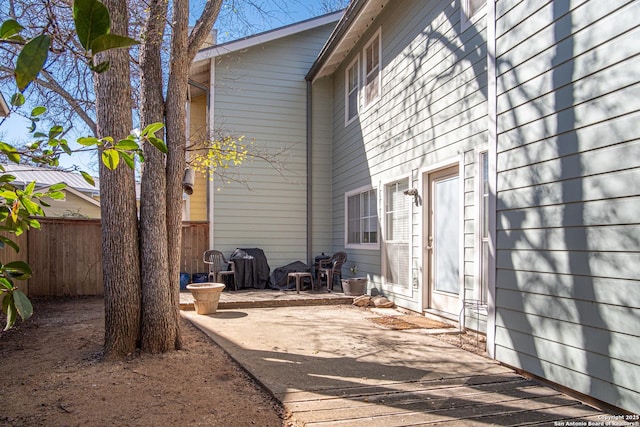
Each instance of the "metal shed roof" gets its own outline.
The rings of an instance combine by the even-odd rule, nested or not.
[[[5,171],[17,177],[15,183],[24,185],[36,180],[38,188],[45,187],[58,183],[64,183],[68,186],[86,194],[95,195],[99,195],[99,180],[95,179],[96,185],[95,187],[85,181],[81,174],[77,173],[58,170],[28,165],[3,164]]]

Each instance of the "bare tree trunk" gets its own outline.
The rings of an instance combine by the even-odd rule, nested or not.
[[[137,348],[140,336],[140,270],[134,172],[125,166],[112,171],[100,163],[100,185],[102,228],[103,273],[105,293],[105,345],[104,349],[106,358],[117,358],[125,356]],[[94,82],[96,98],[97,130],[97,137],[111,136],[116,140],[124,138],[130,133],[132,126],[130,71],[128,51],[124,49],[117,49],[100,56],[99,60],[109,60],[111,67],[106,73],[94,75]],[[112,31],[116,34],[127,34],[127,2],[123,0],[107,0],[103,2],[110,11],[112,22]]]
[[[186,109],[189,69],[194,56],[218,16],[222,0],[208,1],[201,17],[195,26],[193,33],[189,35],[189,0],[175,0],[173,7],[170,72],[166,103],[162,95],[162,72],[160,43],[166,21],[167,5],[163,0],[154,0],[150,6],[149,21],[146,28],[147,38],[141,50],[142,94],[141,119],[143,125],[162,120],[164,112],[168,152],[166,160],[157,149],[145,147],[145,161],[142,185],[140,247],[138,243],[134,174],[125,166],[111,172],[101,165],[101,193],[103,209],[103,251],[106,317],[105,352],[108,357],[118,357],[131,353],[139,344],[145,352],[163,352],[182,347],[179,329],[179,284],[182,213],[182,180],[186,163]],[[132,127],[130,102],[131,96],[130,77],[126,50],[108,51],[112,69],[103,75],[96,76],[97,126],[100,137],[109,135],[117,139],[125,137]],[[127,34],[127,4],[126,0],[106,0],[105,4],[112,14],[112,31],[117,34]]]
[[[142,351],[155,353],[169,351],[180,347],[178,312],[175,308],[172,288],[179,289],[169,275],[169,263],[166,233],[167,228],[165,155],[147,142],[144,147],[145,159],[141,185],[141,209],[140,214],[142,298]],[[167,2],[163,0],[154,0],[149,5],[149,15],[145,28],[140,58],[141,73],[144,77],[141,81],[141,126],[164,121],[164,106],[161,50],[167,14]]]
[[[210,31],[219,13],[223,0],[210,0],[206,2],[203,12],[190,35],[188,26],[189,20],[189,0],[175,0],[173,6],[170,73],[169,77],[166,106],[166,125],[168,148],[166,176],[167,200],[167,238],[169,250],[169,264],[170,282],[179,283],[182,214],[182,181],[186,164],[186,108],[189,72],[191,63],[200,46]],[[175,286],[172,294],[176,314],[179,310],[179,287]]]
[[[167,223],[167,239],[169,250],[169,278],[174,283],[179,283],[182,213],[182,182],[186,161],[186,110],[188,75],[190,67],[190,62],[186,54],[188,46],[188,18],[189,4],[188,0],[175,0],[173,7],[171,50],[172,54],[166,104],[166,126],[168,147],[166,177],[166,187],[167,201],[166,205]],[[179,309],[179,287],[175,287],[172,296],[176,313]]]

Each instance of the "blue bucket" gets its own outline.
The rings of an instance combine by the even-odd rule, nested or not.
[[[208,282],[208,273],[193,273],[192,276],[192,283],[203,283]]]
[[[188,289],[185,287],[189,284],[190,280],[190,274],[186,273],[180,273],[180,290],[184,290]]]

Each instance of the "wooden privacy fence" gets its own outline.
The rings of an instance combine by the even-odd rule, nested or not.
[[[182,243],[181,254],[180,271],[190,274],[204,272],[208,272],[208,268],[203,261],[203,255],[205,251],[209,249],[209,227],[207,222],[183,222],[182,231]]]
[[[101,227],[99,219],[84,220],[80,219],[40,218],[41,230],[33,229],[14,239],[20,247],[20,252],[16,254],[14,250],[7,246],[0,250],[0,262],[5,263],[19,259],[26,262],[32,267],[33,277],[27,281],[14,282],[30,296],[70,296],[103,295],[101,236]],[[189,273],[204,272],[208,270],[202,260],[202,255],[208,245],[208,223],[185,222],[182,229],[183,233],[181,253],[181,271]]]

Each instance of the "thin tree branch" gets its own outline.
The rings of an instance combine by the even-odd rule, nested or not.
[[[202,44],[208,35],[219,14],[222,4],[222,0],[208,0],[188,39],[188,62],[191,63],[195,57]]]
[[[74,111],[87,125],[95,136],[97,132],[97,127],[95,122],[85,111],[77,101],[75,97],[68,92],[46,71],[42,70],[40,74],[47,80],[38,79],[34,80],[41,86],[55,92],[63,98],[71,107]]]

